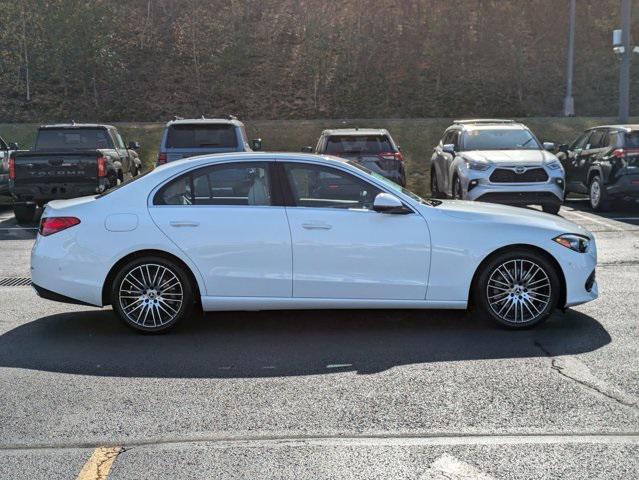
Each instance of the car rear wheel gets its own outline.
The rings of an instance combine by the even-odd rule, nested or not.
[[[596,211],[603,211],[607,209],[609,205],[607,194],[605,187],[603,184],[599,175],[595,175],[591,180],[589,186],[589,202],[592,209]]]
[[[560,290],[559,276],[551,262],[544,256],[532,251],[518,249],[505,252],[494,257],[483,266],[473,287],[475,300],[481,312],[500,324],[509,328],[517,329],[531,327],[545,321],[557,306]]]
[[[33,222],[36,208],[36,205],[14,205],[14,215],[18,224],[28,224]]]
[[[170,260],[160,257],[151,256],[133,260],[124,265],[117,274],[113,282],[111,292],[112,305],[119,318],[132,328],[138,331],[146,333],[157,333],[167,331],[189,315],[192,310],[194,301],[193,288],[189,276],[181,266]]]

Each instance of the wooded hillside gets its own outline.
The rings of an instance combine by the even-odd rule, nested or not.
[[[243,118],[452,117],[461,115],[508,116],[555,115],[562,109],[568,16],[568,0],[93,0],[3,0],[0,34],[0,122],[69,120],[132,121],[164,120],[173,115],[235,113]],[[578,0],[575,83],[576,110],[579,115],[614,115],[617,109],[617,61],[611,50],[611,31],[618,26],[619,0]],[[639,92],[639,61],[633,62],[633,92]],[[26,100],[27,66],[31,100]],[[635,0],[635,16],[639,15],[639,0]]]

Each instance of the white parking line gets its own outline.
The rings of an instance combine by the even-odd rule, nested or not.
[[[434,461],[430,466],[426,475],[421,477],[423,480],[430,479],[466,480],[470,479],[477,480],[494,480],[494,477],[478,470],[473,466],[460,460],[449,454],[443,454]]]
[[[624,229],[618,226],[611,223],[605,222],[589,215],[584,214],[576,211],[571,211],[570,213],[585,220],[591,221],[597,224],[607,227],[607,228],[619,231],[624,231]]]
[[[353,365],[351,364],[330,364],[325,367],[327,368],[343,368],[350,367]]]

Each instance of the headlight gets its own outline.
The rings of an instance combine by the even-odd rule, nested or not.
[[[464,159],[465,164],[467,168],[474,170],[477,170],[482,171],[487,170],[490,166],[489,162],[478,160],[474,160]]]
[[[590,243],[590,239],[584,236],[575,234],[563,234],[552,239],[559,244],[565,247],[580,253],[584,253],[588,250]]]
[[[562,167],[561,163],[557,160],[551,160],[545,164],[548,169],[553,170],[561,169]]]

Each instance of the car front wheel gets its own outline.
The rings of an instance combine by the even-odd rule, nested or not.
[[[170,260],[160,257],[151,256],[132,260],[123,266],[117,274],[112,284],[111,295],[112,305],[119,318],[132,328],[138,331],[146,333],[155,333],[167,331],[190,314],[192,310],[194,299],[193,288],[189,276],[180,265]]]
[[[454,200],[455,199],[459,199],[459,200],[463,199],[463,190],[461,181],[459,177],[455,176],[453,180],[452,195]]]
[[[601,180],[601,176],[595,175],[592,179],[589,185],[589,200],[591,208],[595,211],[603,211],[607,209],[609,205],[606,189]]]
[[[506,327],[516,329],[534,326],[546,320],[557,306],[560,290],[560,281],[554,266],[547,258],[533,251],[518,249],[500,254],[489,260],[480,272],[473,287],[475,300],[481,313]]]

